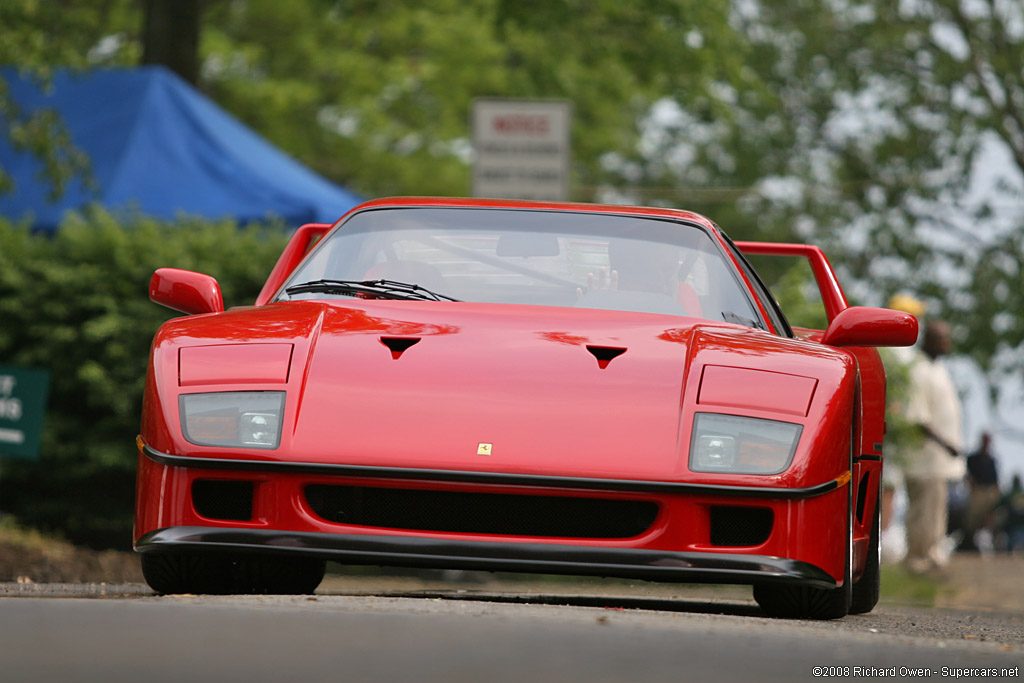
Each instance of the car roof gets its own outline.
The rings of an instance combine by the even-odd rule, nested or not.
[[[375,199],[365,202],[354,208],[353,212],[371,208],[400,207],[457,208],[461,207],[581,212],[609,214],[619,214],[688,221],[716,231],[720,230],[718,226],[708,218],[698,213],[680,209],[627,205],[621,205],[487,198],[451,197],[429,197],[401,196]]]

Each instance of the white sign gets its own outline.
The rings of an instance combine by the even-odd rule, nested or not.
[[[473,196],[484,197],[562,201],[569,199],[571,105],[567,101],[533,100],[479,99],[474,101],[472,118],[475,158],[473,177]]]
[[[25,440],[25,436],[23,432],[18,430],[4,429],[0,429],[0,442],[21,445]]]

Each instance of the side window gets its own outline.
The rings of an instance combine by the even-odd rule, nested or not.
[[[805,258],[761,255],[751,255],[751,260],[763,275],[782,310],[784,310],[789,321],[793,326],[811,330],[825,330],[829,324],[824,304],[810,264]]]
[[[756,294],[767,312],[773,326],[781,336],[794,337],[791,325],[775,297],[759,275],[759,271],[754,268],[747,256],[738,249],[729,238],[725,237],[730,248],[736,256],[745,274],[752,284]]]

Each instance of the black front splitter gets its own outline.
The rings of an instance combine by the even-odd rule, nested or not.
[[[224,552],[290,554],[350,564],[598,576],[668,582],[738,584],[787,583],[825,589],[836,588],[836,581],[823,570],[808,563],[772,556],[723,553],[684,552],[539,543],[462,541],[417,537],[294,532],[259,529],[230,529],[191,526],[159,529],[146,534],[136,542],[137,552]]]

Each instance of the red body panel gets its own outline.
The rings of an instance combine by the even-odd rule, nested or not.
[[[442,303],[426,308],[414,302],[371,301],[363,302],[295,302],[166,323],[155,339],[150,387],[166,399],[146,402],[142,434],[147,445],[163,453],[230,459],[292,459],[304,462],[601,478],[676,481],[706,484],[801,487],[832,481],[848,469],[849,422],[854,410],[855,367],[846,354],[800,341],[782,339],[737,326],[648,315],[568,309]],[[686,459],[696,401],[705,367],[732,375],[743,360],[745,383],[704,384],[703,402],[708,406],[737,405],[750,416],[793,419],[793,406],[766,400],[778,391],[775,381],[802,388],[800,417],[816,426],[798,462],[777,477],[689,472]],[[297,398],[286,408],[281,449],[267,453],[241,449],[214,450],[189,444],[162,405],[176,413],[178,394],[194,392],[198,370],[178,367],[191,355],[203,350],[217,360],[218,390],[278,389],[281,373],[260,385],[247,378],[288,347],[293,348],[285,389]],[[799,522],[800,535],[777,531],[778,539],[760,551],[794,557],[841,574],[833,559],[820,558],[822,538],[843,531],[835,515],[806,514],[803,502],[776,502],[776,519]],[[166,490],[169,476],[182,476],[173,499],[164,498],[160,511],[140,505],[136,538],[153,529],[201,523],[187,504],[188,480],[197,474],[143,460],[143,490],[154,477]],[[707,527],[685,526],[667,532],[663,525],[632,544],[639,548],[697,549]],[[296,492],[301,479],[289,490],[267,480],[260,484],[260,496],[269,496],[268,509],[289,510],[292,525],[303,519]],[[586,346],[598,344],[627,349],[603,369]],[[396,359],[379,338],[383,336],[421,339]],[[657,500],[664,510],[712,502],[668,497]],[[845,507],[845,493],[838,491],[813,503]],[[228,366],[227,344],[241,346],[233,366]],[[307,518],[306,531],[337,527]],[[494,444],[488,456],[477,455],[479,443]],[[155,504],[159,497],[143,495],[139,501]],[[811,402],[817,392],[833,400]],[[273,491],[291,490],[284,499]]]

